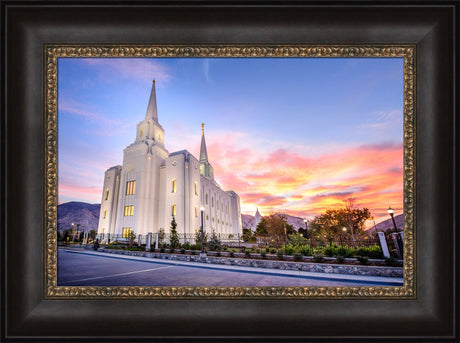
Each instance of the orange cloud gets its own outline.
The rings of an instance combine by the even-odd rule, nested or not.
[[[254,213],[256,206],[263,212],[279,207],[290,214],[303,217],[317,215],[329,208],[343,207],[345,198],[354,197],[356,206],[369,208],[375,217],[387,216],[387,206],[392,206],[397,212],[401,212],[403,208],[403,144],[386,143],[344,148],[336,152],[313,157],[289,151],[285,149],[278,149],[262,155],[257,150],[248,148],[240,149],[242,142],[231,139],[215,139],[208,141],[208,149],[217,179],[225,189],[232,189],[240,195],[243,212]]]

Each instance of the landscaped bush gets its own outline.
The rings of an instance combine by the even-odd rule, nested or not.
[[[284,256],[282,251],[280,251],[282,250],[278,251],[277,256],[279,259],[283,259]]]
[[[303,245],[305,246],[301,246],[299,250],[300,253],[305,256],[311,256],[313,253],[313,251],[311,247],[309,246],[311,245]]]
[[[345,257],[343,256],[338,255],[340,256],[336,256],[336,262],[340,264],[343,264],[345,261]]]
[[[298,261],[302,260],[302,254],[300,253],[295,253],[294,255],[294,259]]]
[[[321,254],[317,254],[313,255],[313,257],[315,262],[320,262],[324,261],[324,256]]]
[[[361,263],[359,264],[365,265],[369,264],[369,258],[366,256],[356,256],[357,260]]]
[[[161,247],[160,250],[161,253],[164,253],[165,252],[165,248],[163,247]]]
[[[374,246],[366,247],[362,246],[356,249],[355,254],[357,256],[366,256],[370,258],[378,259],[383,258],[383,254],[380,246],[378,245],[372,245]]]
[[[169,251],[170,253],[174,253],[175,251],[174,247],[173,249],[172,247]]]
[[[264,258],[265,260],[266,256],[266,251],[262,250],[260,254],[262,258]]]
[[[294,248],[291,246],[286,246],[284,249],[284,253],[287,255],[293,255],[294,253]]]
[[[217,251],[216,254],[217,257],[220,257],[221,256],[221,252],[219,251]]]
[[[399,266],[399,262],[397,261],[398,260],[392,257],[387,257],[389,258],[385,258],[385,263],[387,266],[391,266],[394,267]]]
[[[274,248],[270,248],[270,253],[272,254],[276,254],[277,252],[278,251]]]
[[[183,248],[180,250],[181,254],[185,254],[185,251],[187,251]]]
[[[344,256],[342,257],[350,258],[354,256],[355,254],[355,249],[347,246],[338,246],[335,251],[335,254],[339,256]]]
[[[230,257],[234,257],[234,252],[232,251],[230,251],[229,254]]]
[[[249,258],[251,255],[251,251],[249,250],[245,250],[245,257]]]
[[[189,242],[185,242],[182,246],[183,249],[187,250],[191,249],[191,246]]]
[[[332,245],[328,245],[323,248],[323,254],[326,256],[331,257],[335,255],[336,253],[336,247]]]
[[[191,250],[191,254],[194,255],[196,254],[196,251],[195,250]]]

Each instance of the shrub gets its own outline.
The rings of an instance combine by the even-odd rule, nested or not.
[[[234,252],[232,251],[230,251],[229,254],[230,257],[234,257]]]
[[[341,256],[348,258],[352,257],[355,255],[355,251],[354,248],[351,248],[347,246],[338,246],[336,249],[336,255]]]
[[[163,247],[161,247],[160,250],[161,253],[164,253],[165,252],[165,248]]]
[[[387,257],[386,259],[385,257],[385,263],[387,266],[391,266],[394,267],[399,265],[399,263],[396,258],[391,257]]]
[[[217,257],[220,257],[221,255],[220,251],[217,251],[216,254]]]
[[[299,251],[302,255],[306,256],[310,256],[314,253],[313,252],[311,248],[310,245],[305,245],[301,247],[300,247]]]
[[[277,252],[277,256],[279,259],[283,259],[284,256],[282,251],[281,250]]]
[[[191,254],[194,255],[196,254],[196,251],[195,250],[191,250]]]
[[[185,251],[187,251],[183,248],[180,250],[181,254],[185,254]]]
[[[299,261],[302,260],[302,254],[300,253],[295,253],[294,255],[294,259]]]
[[[265,249],[265,250],[267,253],[271,251],[270,250],[267,246]]]
[[[338,255],[340,256],[336,256],[336,262],[340,264],[343,264],[345,261],[345,257],[343,256]]]
[[[261,251],[260,256],[261,254],[261,257],[265,259],[266,257],[266,251]]]
[[[366,247],[362,246],[357,249],[356,250],[355,254],[357,255],[355,256],[366,256],[370,258],[373,258],[378,259],[383,258],[383,254],[380,246],[378,245],[372,245],[374,246]]]
[[[315,262],[320,262],[324,261],[324,256],[321,254],[317,254],[313,255],[313,257]]]
[[[191,246],[189,242],[185,242],[182,246],[185,250],[187,250],[191,249]]]
[[[249,258],[251,255],[251,254],[250,250],[245,250],[244,254],[245,252],[245,257]]]
[[[356,257],[360,264],[365,265],[367,265],[369,262],[369,258],[366,256],[358,256]]]
[[[172,247],[169,251],[170,253],[174,253],[175,251],[174,247],[173,249]]]
[[[330,246],[325,246],[323,249],[323,254],[329,257],[331,257],[335,255],[336,253],[336,247],[332,245],[328,245]]]
[[[276,254],[277,252],[278,251],[274,248],[270,248],[270,253],[272,254]]]
[[[287,255],[293,255],[294,251],[294,248],[290,246],[288,246],[284,248],[284,253]]]
[[[221,241],[218,239],[217,235],[214,230],[213,230],[211,234],[211,238],[210,239],[207,243],[207,246],[209,250],[218,251],[220,251],[222,247],[221,245]]]
[[[195,250],[202,250],[202,246],[201,243],[197,243],[195,246]]]

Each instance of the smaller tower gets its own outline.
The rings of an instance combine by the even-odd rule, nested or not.
[[[258,224],[260,223],[262,217],[259,211],[258,212],[258,207],[256,210],[255,217],[254,215],[255,219],[254,229],[256,229]]]
[[[209,162],[208,159],[207,151],[204,133],[204,123],[202,123],[202,134],[201,138],[200,159],[200,174],[209,179],[213,181],[214,181],[214,177],[213,168]]]

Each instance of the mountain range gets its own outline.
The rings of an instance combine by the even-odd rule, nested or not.
[[[71,227],[73,222],[75,226],[80,223],[80,230],[86,232],[87,232],[93,229],[97,231],[100,211],[100,204],[90,204],[82,202],[69,202],[58,205],[57,217],[58,219],[58,230],[63,231]],[[292,225],[297,230],[300,228],[305,229],[305,224],[302,218],[289,215],[286,214],[288,224]],[[254,228],[255,218],[253,215],[242,214],[241,216],[243,228]],[[370,228],[371,231],[376,230],[384,231],[389,228],[393,228],[393,224],[391,218],[377,224],[375,227]],[[403,229],[404,217],[402,213],[401,215],[395,215],[395,221],[398,228]]]

